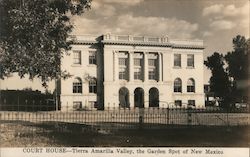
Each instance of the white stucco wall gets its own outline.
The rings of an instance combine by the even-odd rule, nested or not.
[[[144,90],[144,106],[149,107],[149,90],[153,87],[157,88],[159,92],[159,107],[166,107],[171,104],[173,104],[175,100],[182,100],[182,103],[186,103],[190,100],[195,100],[197,106],[204,106],[205,104],[203,85],[203,48],[177,48],[169,46],[162,46],[152,45],[154,46],[139,44],[135,45],[131,44],[108,44],[92,44],[83,42],[80,44],[76,44],[72,45],[72,50],[68,52],[70,55],[65,56],[62,60],[61,64],[62,70],[66,70],[73,75],[71,78],[61,81],[61,102],[62,110],[72,109],[73,101],[81,101],[84,106],[91,107],[87,105],[89,101],[96,101],[100,105],[104,105],[105,108],[109,107],[110,108],[119,107],[119,88],[126,87],[129,91],[129,95],[130,107],[134,107],[134,90],[139,87]],[[144,80],[140,81],[136,80],[130,80],[133,75],[131,75],[129,81],[121,80],[118,77],[119,73],[117,53],[118,51],[137,52],[141,52],[147,55],[148,52],[160,53],[162,58],[161,69],[161,79],[157,81],[155,80]],[[97,94],[89,93],[88,90],[88,83],[85,79],[86,73],[93,77],[96,77],[98,81],[97,85]],[[81,78],[83,82],[83,93],[73,93],[72,86],[75,76]],[[75,50],[81,50],[82,58],[82,65],[73,65],[73,55],[71,52]],[[182,93],[173,93],[173,83],[175,78],[181,78],[182,82]],[[89,65],[89,50],[97,50],[97,65]],[[195,93],[187,93],[187,80],[192,77],[195,81]],[[181,68],[175,68],[173,64],[174,60],[174,54],[176,53],[181,54]],[[194,68],[187,68],[187,54],[194,54]],[[196,43],[189,41],[171,41],[181,44],[187,45]],[[202,47],[201,42],[196,42]],[[146,64],[146,72],[147,70],[147,62]]]

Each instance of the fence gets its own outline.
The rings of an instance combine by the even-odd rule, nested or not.
[[[162,129],[165,131],[182,128],[189,130],[197,129],[207,129],[207,127],[223,128],[243,126],[249,126],[250,119],[250,115],[248,110],[228,110],[224,110],[216,108],[165,108],[110,108],[108,107],[103,110],[86,109],[79,111],[36,111],[0,111],[0,133],[1,146],[48,146],[52,145],[56,147],[59,142],[63,145],[78,146],[83,145],[90,146],[91,144],[87,142],[91,139],[95,140],[95,136],[101,136],[104,134],[110,134],[116,132],[125,131],[141,133],[141,130],[155,132],[155,129]],[[49,108],[49,106],[44,105],[45,108]]]
[[[249,125],[250,119],[249,109],[243,109],[225,110],[218,108],[171,108],[167,107],[163,108],[158,108],[154,107],[150,108],[114,108],[106,107],[105,110],[88,109],[84,109],[80,111],[49,111],[52,105],[44,105],[39,109],[45,109],[45,111],[41,110],[39,111],[31,106],[25,110],[13,111],[15,110],[4,111],[0,111],[0,118],[1,122],[7,121],[24,122],[29,122],[34,124],[41,124],[50,123],[57,124],[68,123],[83,124],[89,126],[94,126],[100,128],[110,129],[135,128],[150,128],[188,126],[226,126],[245,125]],[[15,106],[8,105],[9,109],[16,108]],[[2,106],[2,108],[7,108]]]

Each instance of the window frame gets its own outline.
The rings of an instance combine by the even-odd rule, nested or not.
[[[127,65],[127,58],[118,58],[118,63],[120,67],[126,67]]]
[[[182,80],[180,78],[176,78],[174,81],[174,92],[177,93],[182,93]],[[175,82],[178,81],[180,82]],[[177,85],[177,83],[178,83],[178,84]]]
[[[83,108],[82,106],[82,102],[80,101],[73,101],[73,110],[79,110]]]
[[[96,65],[97,63],[97,59],[96,56],[97,58],[96,53],[97,55],[96,51],[89,51],[89,64],[92,65]]]
[[[81,65],[82,63],[81,55],[82,56],[81,50],[73,50],[73,64],[76,65]]]
[[[128,58],[118,58],[119,70],[119,74],[118,72],[119,76],[119,80],[128,80],[129,78],[129,71],[127,63],[128,65]]]
[[[119,71],[119,80],[126,80],[126,71],[125,70],[123,71]]]
[[[188,100],[188,106],[194,106],[195,107],[196,106],[195,101],[196,100],[191,99],[193,100]],[[192,102],[194,103],[189,103]]]
[[[155,67],[156,69],[157,65],[157,59],[148,59],[148,66],[151,67]]]
[[[179,107],[177,106],[181,107],[182,105],[182,100],[175,100],[174,104],[175,104],[176,107]]]
[[[143,66],[142,65],[142,59],[140,58],[134,58],[134,66],[139,67]]]
[[[93,93],[96,94],[97,92],[97,81],[94,77],[93,79],[90,79],[89,82],[89,93]]]
[[[174,67],[181,67],[181,54],[174,54]]]
[[[141,68],[137,68],[141,70],[137,71],[134,71],[134,80],[142,80],[142,75]]]
[[[143,60],[140,58],[135,58],[132,60],[134,60],[133,64],[134,68],[134,80],[142,80],[143,79],[142,72],[142,65],[143,67],[142,62]]]
[[[152,69],[148,71],[148,79],[151,80],[157,80],[156,75],[156,70],[154,69]]]
[[[195,80],[193,78],[189,78],[191,79],[188,79],[187,84],[187,92],[190,93],[195,93]],[[191,85],[190,83],[191,81]]]
[[[73,82],[73,92],[74,94],[81,93],[82,93],[82,80],[79,78],[75,78]]]
[[[191,68],[194,68],[194,54],[187,54],[187,67],[191,67]],[[191,62],[190,62],[190,59],[191,59]],[[191,58],[189,58],[191,56]],[[192,63],[190,64],[190,63]]]

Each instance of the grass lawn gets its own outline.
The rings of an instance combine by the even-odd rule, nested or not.
[[[250,126],[224,127],[171,127],[159,129],[124,129],[104,130],[81,124],[64,123],[64,124],[53,123],[44,125],[44,124],[35,125],[32,123],[22,122],[1,122],[0,131],[0,135],[1,147],[6,147],[43,146],[41,147],[50,146],[96,146],[100,147],[105,146],[145,146],[178,146],[187,147],[191,146],[202,147],[250,147],[250,142],[249,138],[250,134]]]

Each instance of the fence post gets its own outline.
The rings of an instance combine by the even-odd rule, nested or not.
[[[168,105],[167,110],[167,125],[169,125],[170,117],[169,112],[170,114],[169,110],[170,110]]]
[[[142,129],[143,128],[144,116],[144,108],[139,108],[139,129]]]

